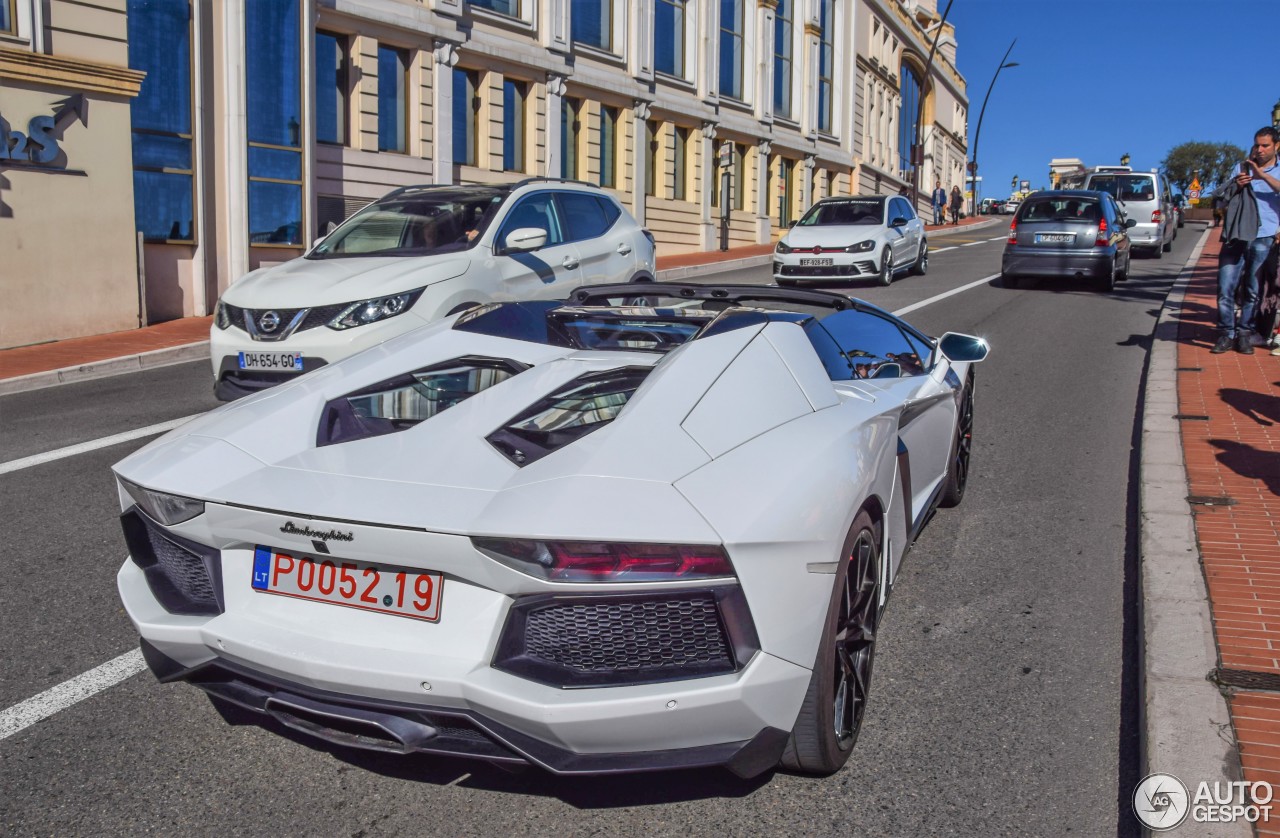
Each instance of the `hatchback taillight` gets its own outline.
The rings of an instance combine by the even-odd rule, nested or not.
[[[1107,223],[1105,219],[1100,219],[1098,223],[1098,229],[1095,246],[1108,246],[1110,243]]]
[[[1158,224],[1161,220],[1162,215],[1161,210],[1157,209],[1152,212],[1151,223]]]
[[[1017,222],[1015,220],[1011,222],[1008,235],[1007,244],[1016,245],[1017,243]]]

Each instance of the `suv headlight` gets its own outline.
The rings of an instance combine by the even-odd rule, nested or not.
[[[777,244],[775,249],[778,254],[790,254],[793,249],[783,241],[780,240]]]
[[[868,240],[845,247],[844,251],[850,253],[867,252],[873,250],[875,245],[874,240]]]
[[[116,477],[126,492],[149,517],[166,526],[171,526],[191,519],[203,513],[205,509],[205,503],[199,500],[150,490],[122,478]]]
[[[230,327],[231,323],[230,315],[225,304],[220,299],[216,305],[215,320],[215,324],[219,329],[224,330]]]
[[[376,322],[401,314],[409,309],[422,293],[424,288],[385,297],[365,300],[352,303],[344,307],[339,314],[326,324],[330,329],[343,330]]]

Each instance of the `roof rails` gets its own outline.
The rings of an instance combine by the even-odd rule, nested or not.
[[[473,187],[498,189],[511,188],[513,184],[418,184],[399,187],[392,190],[376,200],[380,200],[412,191],[422,191],[440,189],[455,189]]]
[[[879,310],[862,302],[833,292],[754,285],[712,285],[654,282],[594,285],[581,287],[573,292],[568,301],[578,304],[600,304],[610,299],[622,297],[645,297],[657,295],[695,300],[710,300],[738,303],[749,300],[787,302],[820,306],[840,311],[852,309],[863,311]]]
[[[543,182],[558,183],[563,183],[586,186],[596,189],[600,189],[599,185],[580,180],[564,178],[559,178],[539,176],[533,176],[510,184],[511,188],[516,188],[535,183]]]

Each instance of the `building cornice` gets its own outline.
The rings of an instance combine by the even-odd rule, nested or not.
[[[896,0],[866,0],[872,14],[879,17],[886,25],[892,24],[903,43],[903,48],[919,54],[922,60],[928,55],[932,41],[925,33],[921,25],[908,14]],[[967,105],[968,101],[966,80],[943,54],[939,52],[935,54],[932,74],[948,87],[954,95]]]
[[[119,66],[11,49],[0,48],[0,78],[14,81],[82,92],[89,92],[133,97],[138,96],[145,72]]]

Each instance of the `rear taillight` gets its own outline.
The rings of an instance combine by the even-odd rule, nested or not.
[[[1157,209],[1152,212],[1151,223],[1158,224],[1161,220],[1162,215],[1161,210]]]
[[[612,582],[673,581],[677,580],[734,576],[734,570],[723,548],[718,545],[688,545],[575,541],[554,541],[548,542],[518,539],[476,538],[472,541],[478,549],[521,572],[551,581]]]
[[[1017,222],[1015,220],[1011,222],[1008,235],[1007,244],[1017,244]]]
[[[1108,246],[1110,243],[1107,223],[1104,219],[1100,219],[1098,223],[1098,229],[1095,246]]]

